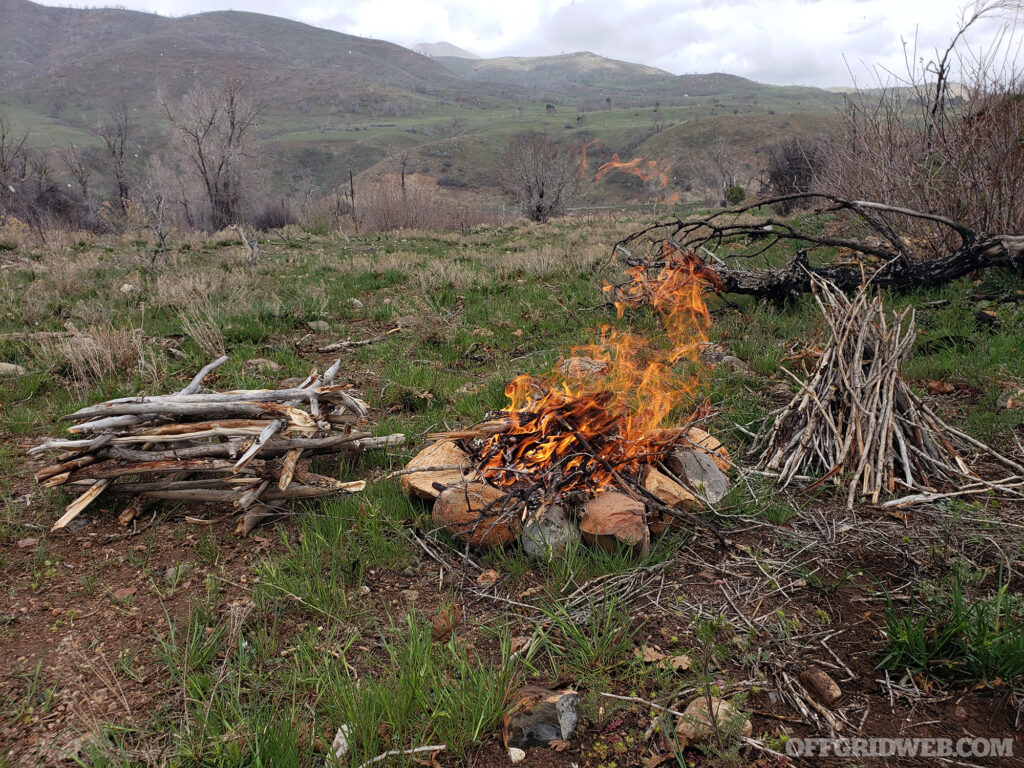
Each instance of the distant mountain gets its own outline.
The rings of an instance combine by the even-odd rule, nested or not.
[[[199,82],[218,83],[227,77],[246,77],[262,98],[275,106],[293,107],[314,98],[358,114],[397,97],[419,97],[456,92],[463,83],[438,62],[395,44],[347,35],[271,16],[230,11],[171,18],[121,9],[82,9],[47,7],[24,0],[0,0],[0,90],[39,100],[73,101],[80,109],[103,105],[112,100],[151,101],[158,88],[174,95]]]
[[[437,60],[460,76],[477,81],[511,84],[529,87],[538,86],[554,89],[567,86],[589,88],[650,87],[654,85],[671,83],[676,76],[662,70],[647,66],[609,59],[589,52],[578,52],[554,56],[534,57],[511,57],[469,60],[461,58],[439,56]]]
[[[411,49],[416,53],[433,58],[440,57],[449,57],[474,60],[482,58],[471,52],[447,42],[437,42],[435,43],[418,43]]]

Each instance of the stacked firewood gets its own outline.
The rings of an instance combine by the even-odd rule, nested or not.
[[[880,297],[866,285],[850,299],[832,283],[811,274],[814,295],[830,333],[830,339],[811,376],[787,405],[772,414],[755,442],[753,452],[760,454],[759,469],[778,477],[782,485],[816,474],[821,482],[830,481],[844,488],[848,508],[858,499],[878,504],[882,493],[915,492],[904,500],[931,500],[940,484],[961,487],[953,496],[968,492],[1009,491],[1019,487],[1024,467],[946,423],[916,395],[901,375],[901,369],[910,352],[915,336],[913,308],[889,316]],[[973,449],[1015,473],[994,483],[981,481],[963,456]],[[899,499],[885,505],[899,505]]]
[[[82,490],[53,528],[63,528],[104,492],[132,497],[119,519],[126,525],[156,499],[230,504],[240,514],[237,532],[245,535],[261,520],[280,511],[281,502],[363,490],[365,481],[347,483],[307,470],[308,458],[404,443],[403,434],[379,438],[357,428],[367,413],[367,405],[334,381],[340,368],[340,359],[321,376],[315,370],[299,386],[282,389],[200,392],[205,375],[227,360],[225,356],[205,367],[183,390],[171,395],[120,398],[85,407],[64,417],[77,439],[48,439],[29,453],[57,452],[55,463],[36,472],[35,480],[43,486]]]

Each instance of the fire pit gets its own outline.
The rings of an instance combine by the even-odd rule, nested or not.
[[[695,425],[708,414],[703,391],[705,379],[697,359],[706,342],[709,317],[703,294],[716,287],[717,277],[694,255],[665,244],[662,264],[656,272],[634,267],[625,286],[608,287],[621,318],[627,309],[649,306],[658,314],[665,330],[663,339],[653,340],[603,327],[596,344],[577,349],[548,376],[521,375],[507,385],[508,407],[468,430],[430,435],[435,441],[410,462],[401,480],[408,494],[434,501],[433,519],[473,547],[499,546],[520,538],[529,552],[554,557],[578,532],[593,546],[648,548],[650,540],[678,521],[695,521],[694,510],[718,502],[728,489],[729,456],[719,441]]]

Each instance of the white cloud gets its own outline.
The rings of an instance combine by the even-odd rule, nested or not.
[[[860,81],[867,79],[868,67],[879,65],[897,73],[905,70],[904,41],[918,40],[918,49],[927,59],[935,48],[944,45],[957,26],[962,0],[615,0],[517,0],[486,7],[472,0],[351,0],[343,6],[317,0],[119,0],[126,7],[177,16],[207,10],[230,9],[275,14],[357,35],[387,40],[411,47],[418,42],[446,41],[485,56],[512,55],[545,55],[587,50],[609,57],[648,64],[675,73],[725,71],[764,82],[826,86],[850,84],[847,62]],[[973,40],[981,42],[999,26],[993,21],[979,26]],[[96,0],[69,0],[72,5],[94,5]]]

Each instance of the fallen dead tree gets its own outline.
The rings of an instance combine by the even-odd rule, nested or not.
[[[942,216],[874,202],[849,200],[817,193],[797,193],[764,199],[742,206],[687,220],[675,219],[657,222],[626,237],[614,247],[628,266],[656,267],[662,263],[662,244],[667,240],[679,249],[699,251],[710,259],[721,282],[720,291],[780,301],[810,292],[814,275],[828,281],[841,290],[852,294],[869,278],[874,286],[900,290],[941,285],[976,271],[999,267],[1024,272],[1024,234],[985,233]],[[815,205],[815,213],[845,216],[844,226],[820,231],[802,228],[792,221],[758,213],[763,207],[795,202]],[[800,248],[795,257],[783,267],[753,270],[730,267],[738,260],[761,259],[779,246],[794,243]],[[810,253],[821,248],[837,249],[841,257],[828,264],[811,265]],[[921,227],[907,224],[927,224],[931,233],[926,241],[909,235]],[[634,253],[638,246],[648,245],[648,253]],[[719,254],[727,254],[728,263]]]
[[[55,463],[36,472],[35,479],[42,486],[83,490],[52,528],[62,529],[104,492],[132,497],[119,519],[126,525],[155,499],[229,504],[242,515],[236,532],[246,535],[259,521],[278,512],[284,501],[360,491],[366,486],[363,481],[345,483],[307,470],[308,460],[318,456],[404,443],[403,434],[377,438],[359,428],[368,406],[343,387],[334,383],[342,361],[338,361],[321,376],[314,370],[301,385],[289,389],[199,392],[205,376],[228,359],[223,357],[203,368],[186,388],[172,395],[119,398],[83,408],[64,417],[77,439],[50,439],[31,449],[30,454],[57,452]]]
[[[882,493],[903,495],[885,504],[895,506],[965,494],[998,492],[1024,496],[1024,467],[947,424],[913,392],[899,373],[916,337],[912,307],[889,317],[878,294],[871,298],[872,286],[863,286],[852,298],[813,273],[808,278],[831,337],[811,376],[787,405],[772,414],[753,443],[752,453],[759,456],[758,469],[776,476],[784,487],[799,475],[820,475],[816,484],[829,481],[846,489],[846,504],[851,509],[856,498],[878,504]],[[1012,473],[995,481],[984,482],[963,456],[979,454]],[[937,490],[940,485],[953,485],[958,489],[947,495]]]

